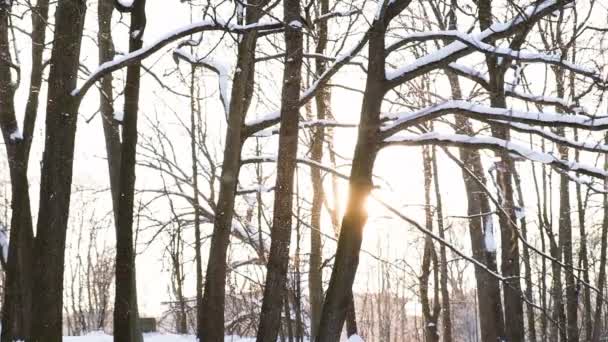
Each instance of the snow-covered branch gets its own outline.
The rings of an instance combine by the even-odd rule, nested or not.
[[[604,81],[601,77],[598,71],[592,69],[577,65],[563,58],[559,55],[551,55],[539,52],[534,52],[523,50],[513,50],[506,47],[494,46],[483,41],[477,36],[454,30],[448,31],[424,32],[413,33],[405,37],[399,42],[392,45],[388,49],[395,49],[395,46],[415,41],[421,41],[442,39],[443,40],[454,40],[459,42],[471,49],[487,54],[492,54],[501,57],[507,57],[524,62],[531,63],[543,63],[557,66],[588,77],[597,82],[603,83]]]
[[[93,85],[96,82],[106,75],[120,69],[139,62],[153,54],[169,44],[183,38],[193,34],[205,31],[222,31],[236,33],[244,33],[252,31],[260,31],[262,32],[277,29],[282,27],[283,23],[277,21],[273,21],[265,23],[258,23],[246,25],[239,25],[219,20],[206,20],[184,26],[164,35],[151,44],[147,45],[140,49],[118,57],[111,61],[101,64],[98,69],[91,73],[81,87],[73,90],[71,95],[78,98],[82,98]]]
[[[391,136],[397,132],[413,126],[442,116],[448,114],[459,114],[477,120],[485,122],[504,121],[513,122],[552,127],[567,127],[598,131],[608,129],[608,117],[591,118],[581,115],[565,115],[557,113],[546,112],[527,112],[510,109],[489,107],[465,101],[455,100],[446,102],[414,112],[394,115],[385,115],[385,118],[396,120],[382,128],[382,133],[385,138]]]
[[[232,88],[230,75],[228,66],[227,66],[220,60],[207,56],[201,58],[193,55],[183,48],[177,48],[173,53],[176,60],[184,60],[195,66],[200,66],[208,69],[216,73],[218,77],[219,89],[220,96],[226,115],[228,115],[230,108],[231,94]]]
[[[604,179],[608,176],[608,172],[605,170],[571,161],[560,159],[552,154],[535,151],[514,142],[491,137],[470,136],[457,134],[443,134],[434,132],[411,136],[395,136],[385,139],[383,146],[411,146],[432,145],[449,146],[481,149],[502,150],[506,150],[510,153],[528,160],[545,164],[564,170],[577,172],[589,176]]]
[[[473,47],[467,45],[460,41],[456,41],[432,53],[417,59],[411,63],[386,73],[386,78],[389,82],[389,86],[392,88],[411,80],[425,73],[447,65],[452,62],[475,51]],[[482,42],[508,37],[521,30],[529,26],[543,17],[573,2],[573,0],[545,0],[530,6],[521,12],[513,20],[503,23],[497,23],[480,33],[473,35],[472,39]]]

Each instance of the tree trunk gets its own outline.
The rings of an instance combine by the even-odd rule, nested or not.
[[[60,342],[62,338],[63,280],[66,236],[71,194],[72,172],[78,103],[70,94],[76,86],[80,52],[86,6],[85,0],[65,0],[58,3],[55,15],[55,32],[53,49],[51,53],[46,122],[46,135],[41,174],[40,200],[36,240],[36,246],[34,250],[34,269],[32,323],[32,342]]]
[[[500,196],[499,220],[501,233],[501,273],[506,279],[503,286],[504,317],[509,319],[509,324],[505,324],[505,338],[510,341],[521,341],[525,339],[521,284],[520,279],[520,269],[519,244],[514,203],[514,194],[511,174],[514,169],[514,164],[508,152],[502,151],[496,155],[500,158],[496,170],[496,180]],[[505,82],[504,78],[507,68],[511,63],[511,59],[498,59],[492,55],[486,55],[486,62],[489,78],[490,105],[496,108],[506,108],[506,98],[504,88]],[[494,23],[491,0],[478,1],[480,26],[481,30],[487,29]],[[492,136],[501,139],[509,141],[510,136],[509,130],[502,127],[492,127]],[[517,35],[511,44],[519,44],[521,36]],[[522,30],[523,38],[529,30]]]
[[[275,190],[274,211],[271,234],[271,242],[259,328],[256,342],[273,342],[277,339],[281,318],[281,300],[285,297],[286,277],[289,260],[289,250],[291,234],[293,194],[294,173],[296,165],[298,143],[299,109],[299,102],[301,83],[301,73],[303,53],[303,36],[302,29],[304,25],[301,21],[299,0],[284,0],[284,21],[288,23],[285,29],[286,51],[286,62],[284,71],[281,110],[281,121],[279,135],[279,147],[277,163],[277,174]]]
[[[433,266],[433,270],[437,270],[436,255],[431,238],[428,234],[425,239],[420,280],[420,294],[422,310],[424,322],[424,338],[425,342],[439,342],[438,323],[438,316],[431,307],[431,301],[429,297],[429,279],[432,271],[430,266]],[[425,209],[425,215],[426,229],[431,232],[433,231],[433,216],[431,204],[432,168],[432,163],[429,148],[425,146],[423,149],[423,162]],[[435,297],[432,301],[437,304],[439,299]]]
[[[321,212],[325,194],[324,195],[321,170],[317,168],[311,168],[311,178],[313,193],[311,212],[311,244],[309,278],[310,307],[311,323],[310,336],[316,336],[320,322],[323,299],[322,254],[321,229]],[[323,87],[317,94],[315,98],[316,102],[317,116],[317,120],[323,120],[330,116],[331,100],[331,92],[329,87]],[[325,130],[323,126],[318,126],[313,132],[311,151],[311,160],[322,164],[323,154],[323,147],[325,139]],[[324,54],[327,44],[327,21],[320,21],[317,31],[318,39],[315,52],[319,54]],[[316,76],[319,77],[326,71],[326,62],[321,59],[315,59]],[[329,11],[329,0],[321,0],[320,5],[321,9],[319,15],[323,15]]]
[[[534,310],[535,310],[534,304],[534,300],[531,265],[530,254],[528,246],[524,245],[523,247],[524,279],[526,287],[525,294],[528,302],[526,313],[529,341],[532,342],[536,342],[536,326]],[[514,169],[513,176],[519,200],[518,206],[522,211],[525,206],[521,183],[520,175]],[[528,241],[527,222],[525,216],[520,219],[522,235],[525,241]]]
[[[236,71],[234,77],[229,110],[227,128],[217,204],[215,210],[215,218],[207,266],[204,292],[202,301],[201,318],[201,323],[197,328],[197,335],[202,342],[224,342],[224,314],[227,252],[234,213],[234,206],[241,161],[241,152],[243,143],[246,138],[246,131],[244,127],[244,120],[249,107],[253,92],[255,71],[255,51],[257,43],[257,33],[253,31],[243,34],[238,45],[238,53]],[[246,13],[246,24],[256,23],[263,14],[263,8],[268,0],[251,1]]]
[[[497,271],[496,250],[492,248],[488,249],[485,243],[485,234],[495,234],[492,222],[490,204],[483,188],[486,183],[485,174],[479,152],[473,149],[460,148],[459,153],[462,163],[468,166],[469,171],[463,170],[463,178],[468,206],[467,212],[470,218],[469,223],[469,232],[473,254],[473,258],[479,261],[489,269],[495,272]],[[480,328],[482,341],[492,341],[499,340],[504,334],[504,323],[502,311],[502,304],[500,298],[500,285],[498,280],[479,267],[475,267],[475,275],[476,279]],[[465,118],[458,116],[456,118],[457,133],[473,135],[474,133],[471,123]],[[461,88],[457,76],[448,73],[448,78],[451,85],[453,98],[458,99],[462,98]]]
[[[11,342],[15,340],[24,340],[30,337],[31,325],[32,253],[34,245],[34,237],[27,174],[30,151],[39,102],[39,90],[41,86],[43,69],[42,60],[48,14],[48,0],[39,0],[36,6],[32,8],[32,57],[29,93],[25,111],[22,139],[10,139],[10,135],[18,129],[16,120],[12,84],[9,64],[4,62],[0,68],[0,124],[6,148],[11,178],[12,212],[8,257],[6,261],[6,278],[2,316],[1,342]],[[11,55],[8,37],[10,7],[1,8],[1,53],[9,59]]]
[[[440,274],[441,300],[441,312],[443,339],[443,342],[452,342],[453,338],[452,329],[451,311],[450,296],[448,282],[447,254],[445,245],[441,243],[440,250],[439,270]],[[442,198],[439,183],[439,175],[435,149],[433,147],[432,154],[432,165],[436,202],[437,218],[438,234],[441,239],[445,240]]]
[[[596,302],[593,320],[593,333],[591,341],[594,342],[599,342],[604,326],[602,319],[602,311],[604,304],[605,296],[606,270],[606,266],[608,242],[608,194],[603,194],[603,205],[604,211],[601,237],[600,250],[599,270],[598,274],[597,287],[601,292],[597,294]],[[608,168],[608,156],[605,156],[604,164],[604,168]],[[608,133],[605,137],[605,141],[608,142]]]
[[[377,155],[378,137],[378,131],[380,123],[379,115],[383,99],[386,92],[385,72],[384,68],[385,56],[384,36],[386,31],[385,23],[376,19],[370,33],[368,72],[362,107],[357,143],[352,164],[350,179],[350,191],[347,207],[342,223],[334,265],[328,289],[325,296],[320,327],[316,342],[334,342],[339,340],[341,332],[348,309],[349,298],[352,294],[352,286],[358,266],[359,256],[362,240],[362,232],[367,219],[367,215],[364,206],[372,187],[372,170]]]
[[[115,109],[114,108],[113,75],[109,73],[101,79],[99,92],[100,102],[100,113],[102,117],[102,123],[106,148],[111,193],[112,197],[113,210],[115,222],[117,221],[119,196],[120,161],[121,159],[121,146],[119,124],[114,118]],[[113,2],[100,0],[98,3],[98,31],[97,40],[99,47],[99,60],[100,64],[113,60],[115,54],[111,28],[112,22],[112,15],[114,8]]]
[[[124,99],[125,99],[121,150],[118,210],[116,225],[116,290],[114,312],[114,342],[134,342],[143,341],[139,326],[136,282],[135,255],[133,236],[135,172],[136,164],[136,153],[138,134],[137,128],[139,104],[141,70],[140,63],[136,63],[127,68],[127,74]],[[129,34],[129,51],[139,50],[143,45],[143,36],[146,24],[145,0],[135,0],[130,10],[131,18]]]

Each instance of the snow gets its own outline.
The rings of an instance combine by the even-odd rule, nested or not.
[[[113,114],[113,118],[117,121],[122,122],[124,119],[124,112],[119,110],[115,110]]]
[[[581,115],[570,115],[566,116],[562,114],[549,112],[528,112],[511,109],[499,108],[490,107],[465,101],[457,100],[452,100],[414,112],[397,114],[392,114],[384,115],[384,118],[396,120],[382,128],[383,131],[393,131],[399,129],[403,129],[410,124],[418,123],[422,120],[428,120],[442,115],[448,113],[468,114],[480,118],[486,118],[490,120],[505,120],[549,126],[556,125],[596,130],[600,130],[608,128],[608,117],[592,118]]]
[[[457,134],[443,134],[436,132],[431,132],[422,134],[410,136],[404,136],[400,135],[389,137],[384,140],[387,144],[418,145],[427,143],[440,142],[456,145],[471,145],[483,148],[501,148],[534,162],[550,165],[569,171],[577,171],[590,176],[603,179],[608,177],[608,173],[606,170],[591,166],[581,164],[573,161],[561,160],[552,154],[536,151],[514,142],[486,136],[472,136]]]
[[[134,0],[118,0],[118,2],[121,6],[129,8],[132,7]]]
[[[301,29],[303,27],[302,23],[298,20],[292,20],[288,25],[293,28],[296,29]]]
[[[254,126],[258,124],[260,124],[267,121],[272,121],[280,118],[280,114],[279,110],[274,112],[268,113],[257,118],[250,120],[246,121],[246,126]]]
[[[23,140],[23,134],[21,130],[17,128],[17,129],[12,132],[9,136],[9,139],[12,141]]]
[[[278,21],[260,22],[244,25],[235,24],[218,19],[212,20],[204,20],[180,27],[163,35],[151,43],[146,45],[140,49],[121,56],[116,57],[114,60],[103,63],[94,71],[88,77],[83,85],[79,88],[75,88],[71,93],[72,96],[77,97],[82,96],[92,85],[95,82],[108,73],[126,66],[136,61],[139,61],[158,51],[168,44],[191,34],[208,30],[213,30],[237,32],[243,32],[258,29],[258,30],[271,29],[281,24]]]
[[[144,334],[144,342],[196,342],[197,340],[195,336],[191,335],[178,335],[172,334],[151,333],[147,334]],[[113,342],[113,337],[102,332],[92,332],[84,336],[71,336],[62,338],[64,342]],[[225,342],[252,342],[256,339],[250,338],[243,338],[235,336],[226,336],[224,339]]]
[[[404,37],[403,40],[420,40],[452,38],[458,41],[462,45],[451,44],[447,46],[453,49],[447,49],[442,53],[439,53],[435,58],[441,56],[446,57],[453,52],[462,49],[465,45],[481,52],[493,54],[502,57],[507,57],[526,62],[540,62],[562,66],[581,74],[592,76],[598,76],[595,70],[577,65],[564,59],[558,54],[547,54],[523,50],[513,50],[509,48],[491,45],[482,41],[484,37],[482,34],[474,35],[454,30],[447,31],[419,32],[410,34]],[[392,79],[397,76],[389,72],[388,79]],[[433,54],[427,56],[433,60]],[[444,49],[437,51],[440,52]]]
[[[2,257],[5,262],[7,261],[8,257],[8,250],[9,246],[8,231],[6,227],[1,223],[0,224],[0,252],[2,253]]]
[[[227,64],[220,60],[211,56],[199,57],[193,55],[189,52],[182,48],[179,48],[174,51],[174,54],[188,61],[193,64],[201,65],[215,72],[218,76],[219,89],[220,95],[226,114],[228,114],[230,110],[230,106],[232,86],[232,81],[230,77],[230,68]]]
[[[493,225],[492,216],[491,215],[487,215],[485,216],[484,217],[484,233],[483,231],[484,238],[484,242],[485,250],[488,252],[496,252],[497,248],[496,246],[496,242],[494,234],[494,229]]]
[[[394,80],[405,75],[447,59],[467,50],[468,46],[461,41],[456,41],[434,52],[417,59],[414,62],[399,68],[386,72],[386,78],[389,80]],[[526,21],[533,15],[542,11],[556,4],[556,0],[548,0],[527,7],[524,11],[514,19],[510,21],[502,23],[495,23],[487,29],[477,34],[470,36],[473,41],[481,42],[490,37],[512,29]]]
[[[364,342],[364,341],[359,335],[355,334],[356,335],[353,335],[348,338],[348,342]]]

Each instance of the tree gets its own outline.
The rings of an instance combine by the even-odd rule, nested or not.
[[[65,243],[70,203],[74,144],[79,100],[72,93],[76,86],[80,52],[86,8],[86,2],[79,0],[67,0],[58,3],[55,15],[55,28],[53,49],[51,54],[46,119],[46,130],[45,149],[42,163],[39,210],[34,255],[34,261],[32,303],[32,341],[62,341],[62,303]]]
[[[290,256],[289,252],[291,236],[294,175],[298,146],[300,95],[303,52],[303,35],[302,31],[305,24],[300,20],[300,0],[284,0],[284,9],[286,57],[281,98],[281,122],[279,134],[279,149],[277,159],[277,175],[275,189],[274,210],[271,233],[271,245],[268,260],[267,272],[259,328],[257,338],[257,342],[271,342],[277,339],[281,315],[281,303],[286,297],[286,286],[287,272]]]

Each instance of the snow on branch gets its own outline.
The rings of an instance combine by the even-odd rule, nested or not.
[[[384,117],[388,119],[394,119],[395,121],[385,126],[381,129],[385,138],[391,136],[397,132],[429,120],[437,118],[447,114],[459,114],[477,120],[485,122],[502,121],[515,122],[552,127],[567,127],[598,131],[608,129],[608,117],[591,118],[581,115],[565,115],[557,113],[545,112],[528,112],[511,109],[489,107],[465,101],[457,100],[449,101],[414,112],[394,115],[385,115]]]
[[[384,140],[385,144],[382,146],[410,146],[433,145],[498,150],[506,150],[510,153],[532,161],[553,166],[561,170],[572,171],[589,176],[604,179],[608,176],[608,172],[605,170],[571,161],[560,159],[551,154],[535,151],[514,142],[491,137],[481,137],[477,136],[473,137],[467,135],[455,134],[443,134],[434,132],[411,136],[396,136],[390,137]]]
[[[505,95],[509,97],[516,98],[525,101],[545,105],[554,106],[570,113],[573,113],[581,110],[577,106],[562,98],[550,96],[529,94],[518,90],[515,86],[507,84],[505,88]],[[482,72],[464,65],[456,63],[450,63],[446,69],[447,70],[464,77],[480,85],[486,89],[490,90],[489,80],[487,76]]]
[[[244,33],[252,31],[266,31],[275,30],[283,27],[283,23],[276,21],[272,21],[265,23],[260,22],[246,25],[240,25],[220,20],[206,20],[187,25],[177,29],[164,35],[151,44],[147,45],[142,48],[116,58],[114,60],[103,63],[93,72],[89,76],[80,88],[75,88],[70,95],[81,99],[93,85],[96,82],[106,75],[120,69],[139,62],[153,54],[169,44],[187,36],[204,31],[221,31],[237,33]]]
[[[343,11],[332,11],[324,14],[318,17],[313,21],[313,25],[316,25],[321,22],[324,21],[334,18],[339,17],[346,17],[362,13],[360,9],[351,9],[353,10]]]
[[[454,30],[447,31],[425,32],[414,33],[410,34],[402,39],[398,44],[405,42],[432,40],[442,39],[445,40],[455,40],[463,44],[469,48],[487,54],[492,54],[501,57],[507,57],[529,63],[543,63],[557,66],[588,77],[599,83],[604,82],[598,71],[592,69],[577,65],[567,60],[563,59],[561,55],[551,55],[538,52],[534,52],[523,50],[513,50],[509,48],[491,45],[482,41],[478,35],[473,35]],[[393,48],[394,45],[388,48]]]
[[[208,56],[202,58],[193,55],[183,48],[177,48],[173,53],[176,60],[184,60],[193,65],[204,67],[216,73],[218,77],[219,89],[220,96],[226,115],[228,115],[230,109],[231,93],[232,85],[230,76],[229,67],[219,60]]]
[[[524,133],[531,133],[563,146],[571,147],[576,149],[591,152],[608,153],[608,146],[600,142],[583,142],[569,139],[565,137],[541,128],[529,125],[519,123],[503,121],[494,121],[495,123],[507,126],[512,129]]]
[[[389,82],[390,89],[430,71],[453,62],[460,58],[476,50],[460,41],[456,41],[432,53],[417,59],[413,62],[402,67],[386,72],[386,78]],[[529,26],[543,17],[573,2],[573,0],[544,0],[528,7],[522,11],[512,20],[504,23],[496,23],[487,29],[470,37],[476,41],[483,42],[508,37],[517,32]]]

